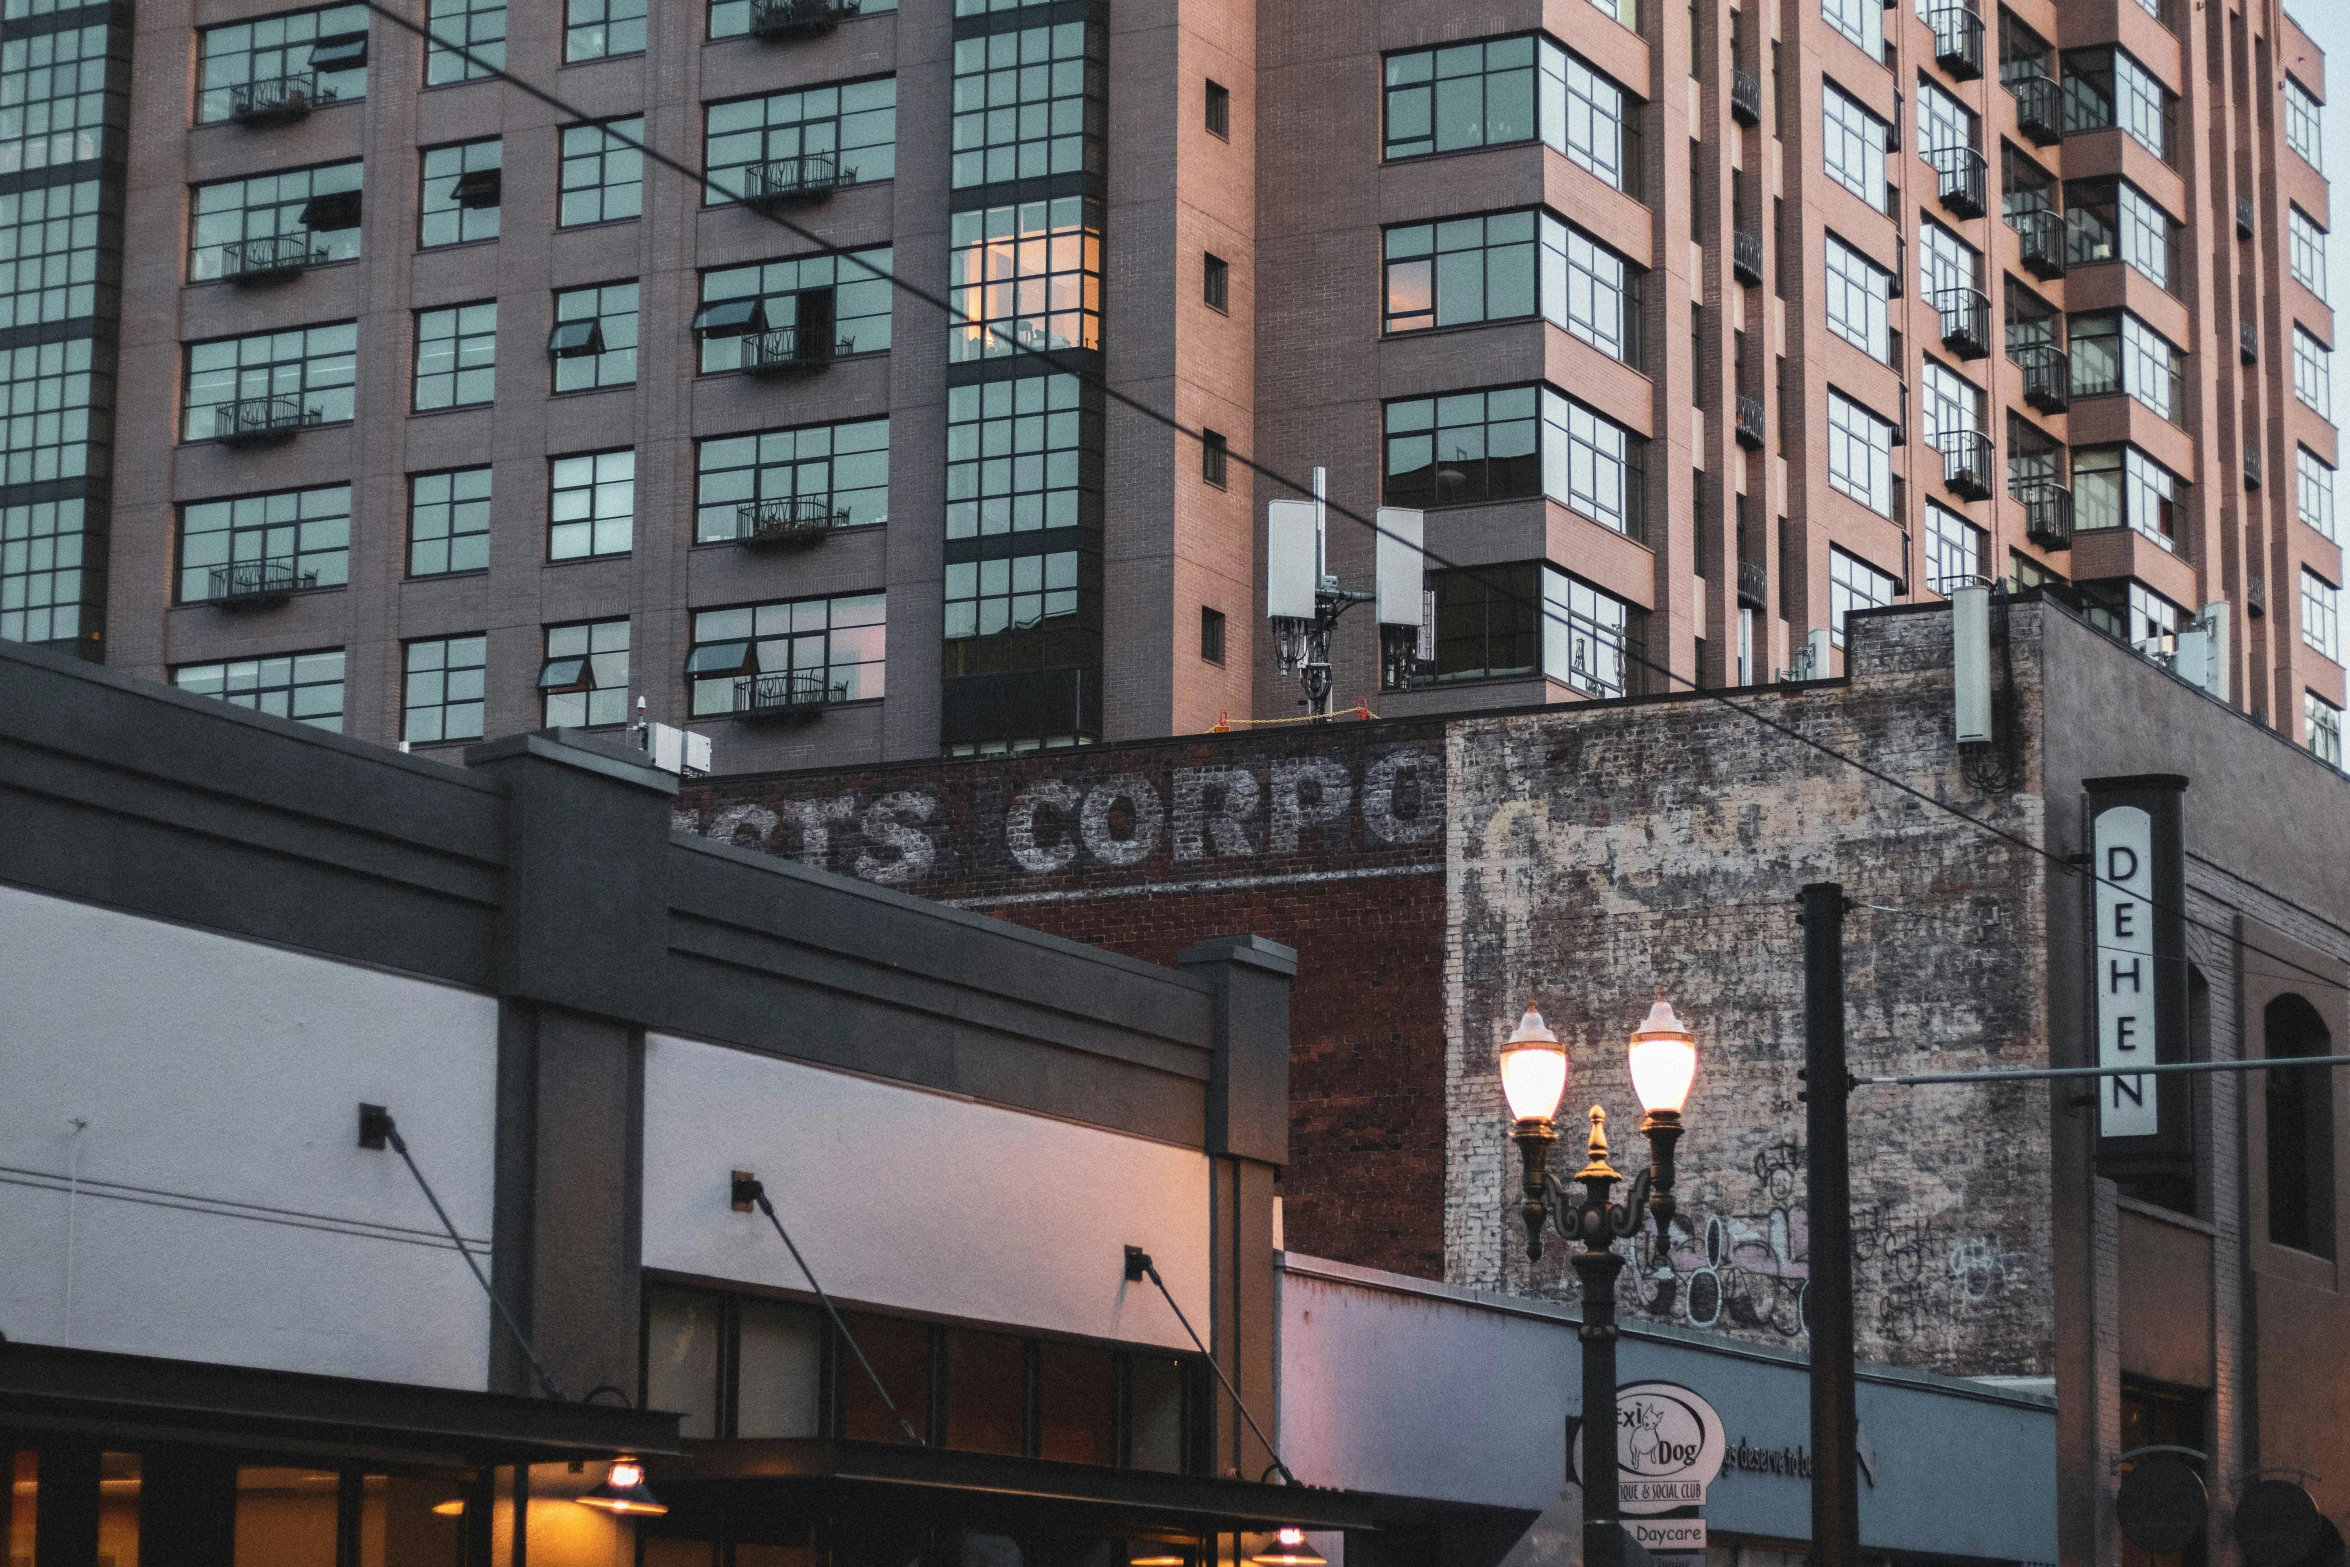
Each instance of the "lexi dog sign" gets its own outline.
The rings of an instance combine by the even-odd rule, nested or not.
[[[1722,1467],[1727,1448],[1724,1425],[1709,1403],[1686,1387],[1661,1380],[1625,1384],[1617,1390],[1619,1509],[1624,1515],[1654,1515],[1703,1504],[1706,1488]]]

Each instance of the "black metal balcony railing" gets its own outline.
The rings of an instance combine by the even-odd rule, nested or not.
[[[2041,482],[2018,489],[2015,498],[2023,505],[2028,540],[2044,549],[2055,550],[2069,548],[2073,538],[2073,497],[2069,489],[2053,483]]]
[[[301,72],[239,84],[229,87],[229,119],[236,124],[256,128],[293,123],[306,117],[317,104],[334,100],[332,89],[320,90],[314,72]]]
[[[2019,256],[2025,268],[2038,278],[2051,279],[2062,276],[2066,269],[2067,227],[2062,214],[2051,208],[2035,208],[2016,213],[2009,221],[2019,235]]]
[[[232,563],[210,569],[208,601],[224,609],[256,608],[282,602],[294,592],[317,586],[318,571],[299,572],[290,560],[265,560]]]
[[[1929,13],[1927,20],[1934,33],[1936,62],[1952,77],[1962,82],[1981,78],[1984,68],[1984,23],[1978,14],[1967,6],[1953,5],[1939,8]]]
[[[2258,358],[2258,328],[2254,321],[2247,319],[2239,322],[2239,350],[2242,363],[2248,365],[2256,363]]]
[[[809,375],[828,367],[837,353],[853,351],[853,340],[843,338],[836,343],[829,333],[804,335],[795,327],[784,327],[743,336],[740,363],[743,370],[759,376]]]
[[[1761,562],[1741,559],[1737,563],[1737,601],[1744,607],[1760,610],[1766,608],[1767,578],[1766,569]]]
[[[2006,85],[2016,101],[2018,129],[2037,146],[2053,145],[2061,139],[2063,132],[2062,94],[2058,81],[2044,71],[2034,70],[2020,75]]]
[[[1958,216],[1969,218],[1981,217],[1986,209],[1987,164],[1984,155],[1970,147],[1954,146],[1929,150],[1925,155],[1938,174],[1938,195],[1944,207]]]
[[[827,497],[776,497],[742,504],[738,509],[738,542],[751,547],[797,546],[815,543],[833,528],[846,525],[850,517],[845,510],[836,510]]]
[[[855,17],[860,9],[859,0],[751,0],[748,33],[761,41],[780,42],[819,36],[829,32],[844,20]]]
[[[1759,286],[1762,281],[1762,243],[1759,235],[1740,230],[1733,230],[1732,265],[1733,275],[1738,282],[1750,286]]]
[[[215,438],[231,444],[258,444],[291,439],[299,430],[323,424],[324,412],[320,408],[306,407],[300,398],[289,394],[236,400],[217,406],[215,413]]]
[[[1990,314],[1988,297],[1978,289],[1961,287],[1939,290],[1932,300],[1940,317],[1941,342],[1962,360],[1983,359],[1990,351]]]
[[[1735,437],[1739,444],[1750,449],[1760,450],[1766,445],[1764,404],[1761,399],[1741,394],[1735,398]]]
[[[2033,407],[2047,413],[2061,413],[2070,406],[2070,373],[2069,354],[2051,344],[2027,344],[2012,355],[2022,369],[2025,399]]]
[[[855,168],[842,168],[831,153],[813,153],[745,167],[742,202],[758,208],[807,203],[825,199],[841,186],[855,182]]]
[[[2248,195],[2242,195],[2237,198],[2236,207],[2236,222],[2239,238],[2246,239],[2252,238],[2256,231],[2255,208],[2253,198]]]
[[[1945,432],[1939,444],[1943,460],[1945,485],[1952,493],[1970,501],[1987,499],[1994,493],[1993,446],[1989,435],[1976,431]]]
[[[1760,124],[1762,110],[1761,82],[1755,74],[1744,70],[1733,69],[1731,73],[1731,108],[1733,117],[1740,123],[1750,126]]]
[[[329,252],[312,244],[308,234],[284,234],[223,243],[219,248],[221,275],[227,279],[248,284],[284,280],[325,262]]]
[[[827,683],[821,670],[802,670],[741,676],[734,681],[732,713],[745,719],[805,722],[818,718],[827,704],[847,700],[847,682]]]

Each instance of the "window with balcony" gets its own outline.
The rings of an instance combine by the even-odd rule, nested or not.
[[[1873,61],[1882,62],[1885,51],[1883,7],[1879,0],[1822,0],[1821,15],[1828,26],[1859,48]]]
[[[642,213],[644,120],[639,116],[595,124],[566,126],[561,132],[558,210],[558,226],[568,227],[638,218]]]
[[[699,343],[698,366],[703,375],[735,370],[765,371],[785,362],[815,368],[838,356],[887,351],[891,345],[891,248],[883,248],[752,264],[704,272],[694,329]]]
[[[2172,290],[2179,278],[2180,225],[2132,183],[2118,178],[2068,180],[2064,185],[2068,265],[2083,266],[2112,261],[2126,262],[2159,287]]]
[[[337,733],[343,732],[345,652],[337,648],[218,663],[182,665],[173,669],[173,683],[181,690]]]
[[[2343,709],[2314,693],[2304,691],[2305,745],[2310,752],[2320,760],[2338,768],[2343,765]]]
[[[1548,496],[1621,533],[1641,533],[1645,458],[1644,439],[1548,387],[1519,387],[1390,402],[1385,406],[1386,502],[1397,505],[1433,507]]]
[[[636,455],[632,448],[556,457],[550,461],[549,560],[558,561],[627,554],[632,547]]]
[[[2066,448],[2032,422],[2011,410],[2007,416],[2007,471],[2009,494],[2021,501],[2044,487],[2064,487],[2066,483]]]
[[[1827,394],[1829,477],[1831,487],[1884,516],[1893,515],[1891,460],[1895,432],[1893,424],[1876,416],[1859,403],[1831,388]]]
[[[360,254],[362,162],[352,161],[198,185],[190,192],[189,281],[282,276],[312,266],[355,258]]]
[[[888,521],[889,430],[886,418],[705,439],[697,445],[697,544],[756,539],[762,531],[878,525]]]
[[[2003,290],[2006,352],[2010,359],[2020,364],[2028,364],[2032,353],[2044,350],[2061,350],[2062,316],[2052,304],[2019,284],[2011,276]]]
[[[1830,593],[1829,620],[1832,644],[1839,647],[1845,645],[1847,616],[1856,612],[1888,606],[1895,602],[1899,584],[1897,578],[1881,571],[1854,555],[1838,547],[1830,546]]]
[[[236,600],[346,584],[348,577],[351,487],[346,484],[187,503],[181,507],[176,601],[184,603]]]
[[[711,104],[706,109],[704,204],[760,197],[815,196],[835,187],[895,178],[896,83],[894,77],[881,77]]]
[[[1960,101],[1930,80],[1921,77],[1918,84],[1918,133],[1920,150],[1931,162],[1938,153],[1951,149],[1980,150],[1977,116]]]
[[[566,0],[564,57],[566,64],[643,53],[646,47],[648,0]]]
[[[505,0],[429,0],[426,22],[431,36],[425,63],[425,85],[433,86],[485,78],[504,66],[507,23]]]
[[[2301,601],[2301,634],[2304,644],[2322,656],[2337,663],[2341,662],[2339,627],[2340,588],[2304,566],[2300,571]]]
[[[2057,181],[2042,165],[2011,142],[2003,140],[2001,145],[2002,183],[2002,217],[2011,226],[2023,231],[2027,215],[2051,211],[2056,207]]]
[[[411,744],[428,744],[477,739],[483,735],[486,676],[486,634],[411,641],[405,645],[402,739]]]
[[[1052,373],[952,387],[948,391],[946,538],[953,540],[1076,527],[1085,521],[1083,497],[1100,489],[1101,430],[1099,412],[1089,407],[1076,376]]]
[[[2076,449],[2072,455],[2075,525],[2078,532],[2127,527],[2169,549],[2177,548],[2177,496],[2181,485],[2176,476],[2142,451],[2128,445]]]
[[[485,404],[493,401],[496,364],[497,305],[495,300],[417,312],[415,316],[415,358],[412,408],[418,412]]]
[[[190,344],[185,351],[183,439],[192,441],[292,431],[317,425],[347,422],[353,418],[356,322],[343,322]]]
[[[2332,416],[2330,381],[2331,349],[2297,323],[2293,335],[2293,377],[2296,396],[2306,405],[2330,421]]]
[[[1946,596],[1961,588],[1984,580],[1986,573],[1988,534],[1949,509],[1929,500],[1926,504],[1924,550],[1927,587]]]
[[[408,576],[419,577],[485,570],[489,563],[492,469],[484,467],[411,474],[409,478],[408,535]]]
[[[1893,276],[1830,234],[1825,236],[1826,276],[1825,318],[1831,331],[1880,362],[1891,364],[1890,308]]]
[[[768,12],[771,8],[789,4],[792,0],[708,0],[708,36],[712,41],[749,35],[757,31],[758,13]],[[851,17],[890,12],[897,10],[897,0],[818,0],[818,3],[837,5],[841,16]],[[1002,11],[1016,9],[1035,0],[1000,1],[992,6],[985,0],[958,0],[956,16],[983,14],[989,10]]]
[[[1890,126],[1830,83],[1823,84],[1823,166],[1828,176],[1880,212],[1890,211],[1890,195],[1886,177],[1886,159],[1891,140]]]
[[[1944,308],[1945,295],[1981,289],[1981,254],[1946,227],[1930,219],[1921,219],[1918,230],[1919,281],[1923,297],[1937,308]]]
[[[2134,315],[2123,310],[2076,314],[2069,320],[2071,395],[2078,398],[2120,393],[2131,396],[2165,419],[2177,423],[2183,416],[2184,353]]]
[[[701,611],[692,615],[692,644],[685,670],[694,717],[748,714],[879,698],[884,695],[886,636],[885,594],[816,598]]]
[[[2063,84],[2064,131],[2069,134],[2121,128],[2160,158],[2168,162],[2176,100],[2149,71],[2125,51],[2113,46],[2065,51]]]
[[[956,189],[1063,174],[1104,171],[1106,36],[1100,23],[1069,21],[955,41],[952,185]]]
[[[2018,128],[2037,145],[2049,145],[2062,135],[2061,90],[2055,78],[2056,55],[2050,43],[2003,6],[1999,12],[2000,82],[2016,100]]]
[[[2299,518],[2329,540],[2339,542],[2334,526],[2334,469],[2305,446],[2296,446],[2296,507]]]
[[[502,197],[502,139],[496,137],[423,149],[421,159],[418,248],[431,248],[499,238]]]
[[[1038,628],[1050,619],[1074,616],[1078,609],[1078,553],[1072,550],[948,563],[944,569],[945,637],[951,640]]]
[[[2316,171],[2324,173],[2323,150],[2322,102],[2295,78],[2287,74],[2283,84],[2285,138],[2288,146]]]
[[[546,727],[606,727],[622,725],[629,719],[629,683],[630,621],[624,618],[545,627],[543,646],[544,658],[536,687],[542,695],[541,724]]]
[[[635,382],[638,332],[638,283],[632,281],[558,291],[554,296],[554,325],[548,348],[553,362],[553,390],[558,393],[631,385]]]
[[[2323,302],[2327,297],[2327,231],[2306,214],[2298,205],[2288,205],[2289,258],[2291,274]]]
[[[1967,377],[1929,357],[1923,361],[1921,408],[1923,441],[1929,447],[1948,456],[1983,433],[1984,395]]]
[[[954,213],[950,221],[950,273],[949,362],[962,363],[1009,356],[1019,347],[1048,352],[1099,349],[1101,324],[1103,217],[1101,205],[1091,198],[1072,196]]]
[[[361,99],[367,92],[366,52],[369,13],[364,5],[348,4],[201,29],[197,35],[197,124],[252,118],[273,111],[291,116],[316,104]],[[105,28],[96,28],[85,55],[93,69],[102,71]],[[76,56],[59,55],[56,65],[65,66]],[[65,158],[45,158],[42,162],[72,161]]]

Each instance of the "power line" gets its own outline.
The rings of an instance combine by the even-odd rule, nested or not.
[[[816,234],[765,206],[751,207],[758,215],[829,257],[851,263],[917,301],[943,312],[950,324],[976,325],[1013,354],[1084,382],[1108,400],[1195,442],[1203,433],[1111,386],[1099,372],[1063,364],[1047,351],[1024,344],[1004,328],[966,319],[948,300],[875,265],[846,247],[829,244]],[[2086,875],[2093,884],[2119,885],[2062,855],[1915,787],[1718,691],[1706,689],[1622,645],[1618,651],[1627,662],[1663,677],[1900,792],[2046,860],[2072,875]],[[703,173],[473,52],[392,11],[380,0],[361,0],[368,10],[428,44],[463,59],[478,75],[501,81],[575,120],[595,126],[607,138],[732,203],[742,199]],[[1485,568],[1464,566],[1387,529],[1338,501],[1324,500],[1325,508],[1379,537],[1406,546],[1439,569],[1465,573],[1481,585],[1565,628],[1573,625],[1565,615],[1484,574]],[[2350,983],[2255,946],[2227,928],[2200,921],[2183,909],[2174,910],[2149,898],[2149,904],[2332,988],[2350,991]],[[1228,449],[1226,459],[1304,497],[1312,495],[1313,487]]]

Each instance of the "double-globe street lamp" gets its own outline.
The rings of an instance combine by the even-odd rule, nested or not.
[[[1675,1146],[1682,1132],[1681,1113],[1697,1067],[1694,1037],[1659,990],[1655,1004],[1629,1041],[1629,1070],[1644,1112],[1640,1127],[1651,1148],[1651,1166],[1634,1178],[1626,1204],[1610,1200],[1621,1175],[1609,1165],[1604,1108],[1591,1106],[1586,1166],[1571,1179],[1584,1189],[1578,1195],[1548,1169],[1556,1115],[1571,1075],[1566,1050],[1532,1003],[1500,1053],[1500,1072],[1523,1169],[1522,1213],[1531,1257],[1539,1259],[1546,1220],[1571,1242],[1582,1242],[1571,1258],[1581,1287],[1583,1558],[1586,1567],[1619,1567],[1625,1557],[1619,1520],[1615,1285],[1624,1264],[1613,1243],[1641,1231],[1644,1205],[1654,1218],[1660,1247],[1668,1243],[1674,1200]]]

